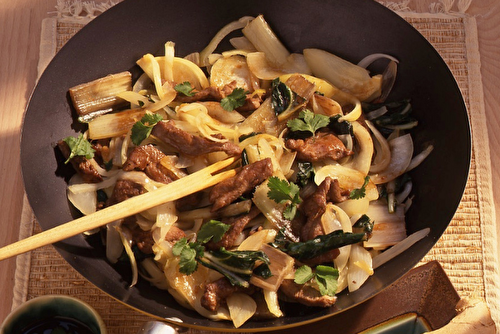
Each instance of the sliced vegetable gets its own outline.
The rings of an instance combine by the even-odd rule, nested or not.
[[[108,76],[86,83],[78,85],[69,89],[69,93],[75,108],[79,116],[83,117],[96,112],[104,110],[105,112],[109,112],[123,106],[125,101],[116,96],[118,93],[132,90],[132,84],[131,73],[127,71],[109,75]]]
[[[379,184],[386,183],[396,178],[404,173],[408,167],[411,161],[413,154],[413,141],[410,134],[408,134],[395,138],[389,141],[389,143],[391,154],[391,160],[387,168],[376,174],[370,175],[371,179],[375,184]]]

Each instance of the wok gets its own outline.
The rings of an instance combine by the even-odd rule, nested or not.
[[[136,78],[140,72],[134,62],[146,53],[160,54],[164,43],[170,40],[176,42],[176,55],[181,56],[203,49],[218,30],[226,24],[243,16],[263,14],[278,36],[291,52],[298,52],[307,47],[322,48],[355,63],[371,53],[386,53],[400,59],[396,84],[388,100],[411,99],[415,117],[420,121],[412,134],[417,152],[430,142],[435,146],[433,153],[411,175],[414,182],[414,202],[407,214],[407,233],[412,233],[426,227],[431,227],[429,235],[406,251],[376,270],[374,275],[355,293],[340,293],[335,307],[323,309],[302,307],[292,304],[283,304],[285,316],[276,320],[249,321],[238,330],[245,331],[259,331],[284,328],[307,323],[335,315],[341,317],[342,312],[369,299],[400,278],[422,259],[446,229],[459,204],[467,181],[471,151],[468,117],[460,91],[449,69],[434,48],[411,26],[396,14],[371,0],[308,0],[258,0],[246,1],[224,0],[178,2],[162,0],[125,0],[104,13],[88,24],[61,49],[42,75],[33,93],[26,111],[21,140],[21,165],[27,196],[37,219],[44,230],[72,220],[77,215],[66,200],[66,182],[71,172],[54,147],[57,141],[84,129],[84,125],[77,122],[68,97],[68,88],[113,73],[130,70]],[[214,322],[178,305],[168,292],[159,290],[143,280],[129,289],[131,273],[127,266],[115,266],[106,261],[104,249],[97,238],[88,238],[80,235],[55,244],[56,249],[66,261],[88,280],[111,296],[131,307],[156,317],[192,327],[217,330],[234,330],[230,322]],[[381,65],[375,63],[371,70],[382,72]],[[222,44],[221,49],[227,48],[228,44]]]

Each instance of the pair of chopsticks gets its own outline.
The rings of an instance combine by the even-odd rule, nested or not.
[[[214,185],[236,174],[234,169],[216,173],[229,166],[236,160],[234,157],[213,164],[194,173],[154,190],[128,199],[124,201],[91,214],[58,226],[1,248],[0,249],[0,261],[32,250],[46,245],[54,243],[79,234],[105,225],[112,222],[141,212],[162,204],[176,200]]]

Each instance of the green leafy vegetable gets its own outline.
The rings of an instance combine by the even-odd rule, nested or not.
[[[283,217],[286,219],[291,220],[295,217],[297,210],[297,205],[301,203],[302,201],[299,195],[300,188],[295,184],[279,178],[274,176],[269,179],[268,186],[270,190],[268,191],[267,196],[271,199],[278,203],[288,203],[283,213]]]
[[[365,214],[363,214],[353,225],[353,232],[362,232],[366,233],[371,234],[373,230],[374,222]]]
[[[272,246],[277,248],[298,260],[304,260],[311,259],[329,251],[335,249],[348,245],[368,240],[368,233],[354,233],[344,232],[341,230],[337,230],[325,235],[320,235],[310,240],[303,242],[291,242],[283,237],[283,233],[278,233]]]
[[[186,81],[185,82],[175,85],[174,89],[178,92],[186,96],[188,96],[190,97],[195,95],[194,91],[193,93],[194,88],[192,87],[190,82]]]
[[[296,178],[297,183],[302,187],[306,186],[310,180],[314,177],[314,170],[313,165],[311,162],[305,161],[298,161],[297,166],[298,170]]]
[[[179,268],[179,272],[189,275],[196,271],[198,265],[197,258],[203,257],[204,253],[204,247],[200,243],[196,242],[190,242],[189,244],[186,238],[182,238],[173,246],[172,251],[173,255],[180,257]]]
[[[292,119],[287,122],[287,126],[293,131],[301,131],[310,132],[313,136],[317,130],[324,127],[328,126],[330,119],[328,116],[313,113],[310,110],[304,109],[299,114],[298,118]]]
[[[277,115],[283,112],[289,108],[293,102],[294,95],[291,89],[284,83],[279,80],[279,78],[277,78],[272,81],[272,85],[271,102],[273,109]]]
[[[221,105],[224,109],[228,111],[232,111],[235,109],[244,105],[246,100],[246,96],[247,92],[242,88],[235,88],[232,93],[227,96],[221,100]]]
[[[271,272],[269,268],[269,259],[265,253],[261,251],[229,251],[224,248],[217,250],[209,251],[205,250],[204,244],[212,240],[216,242],[219,241],[230,226],[215,220],[209,222],[204,224],[197,235],[197,242],[188,242],[186,238],[182,238],[173,246],[172,251],[173,255],[180,257],[179,266],[179,272],[189,275],[196,271],[199,263],[204,266],[219,272],[229,279],[232,284],[237,286],[248,287],[251,275],[258,275],[262,277],[267,278],[271,276]]]
[[[304,265],[300,267],[295,271],[294,282],[298,284],[304,284],[311,280],[314,276],[315,276],[310,266]]]
[[[330,116],[330,121],[328,125],[329,129],[333,131],[336,135],[349,135],[353,136],[354,135],[353,128],[352,124],[348,121],[344,120],[343,121],[339,121],[342,115],[338,114],[331,117]]]
[[[230,225],[222,223],[221,221],[214,220],[210,220],[210,221],[202,225],[200,229],[197,234],[197,241],[204,244],[211,240],[215,242],[219,242],[222,238],[224,234],[230,229]]]
[[[310,281],[314,279],[318,286],[321,295],[335,296],[337,288],[337,284],[339,273],[337,269],[332,267],[323,265],[319,265],[316,267],[314,273],[310,266],[304,265],[297,269],[295,273],[294,282],[298,284],[305,284]]]
[[[84,138],[83,134],[80,133],[77,138],[73,137],[66,137],[63,141],[68,145],[70,150],[70,154],[65,163],[66,165],[74,156],[83,156],[88,159],[93,159],[95,150],[92,147],[89,141]]]
[[[316,281],[318,285],[321,295],[335,296],[337,288],[337,284],[339,275],[338,269],[329,266],[321,265],[316,266]]]
[[[366,186],[367,186],[370,179],[369,175],[368,177],[367,175],[364,180],[364,182],[361,188],[354,189],[350,192],[349,197],[351,199],[360,199],[365,197],[366,195]]]
[[[161,115],[157,114],[146,113],[141,120],[135,123],[132,128],[131,138],[132,142],[136,145],[140,145],[142,141],[146,139],[150,134],[154,126],[163,119]]]

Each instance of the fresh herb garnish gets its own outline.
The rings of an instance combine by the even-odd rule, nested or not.
[[[194,91],[193,93],[194,88],[192,87],[190,82],[186,81],[185,82],[175,85],[174,89],[178,92],[186,96],[188,96],[190,97],[195,95]]]
[[[94,154],[95,150],[92,147],[89,141],[84,138],[83,134],[80,133],[77,138],[69,136],[62,140],[68,145],[70,150],[70,154],[65,163],[66,165],[74,156],[83,156],[88,159],[94,158]]]
[[[232,111],[235,109],[244,105],[246,100],[246,96],[247,92],[242,88],[236,88],[232,91],[233,92],[221,100],[221,105],[224,109],[228,111]]]
[[[317,130],[324,127],[328,126],[330,120],[328,116],[313,113],[309,110],[305,109],[299,113],[299,117],[288,121],[287,124],[291,131],[303,131],[310,132],[313,136]]]
[[[351,199],[361,199],[365,197],[366,195],[366,186],[367,186],[370,179],[369,175],[368,177],[367,175],[364,180],[364,182],[361,188],[354,189],[350,192],[349,197]]]
[[[131,137],[133,144],[138,145],[149,136],[154,126],[163,119],[161,115],[157,114],[146,113],[141,120],[135,123],[132,128]]]
[[[230,229],[230,225],[221,222],[217,220],[210,220],[210,221],[202,225],[200,229],[197,234],[197,241],[204,244],[212,240],[214,242],[219,242],[222,238],[225,233]]]
[[[304,265],[296,269],[295,275],[294,282],[298,284],[304,284],[314,279],[318,286],[321,295],[335,296],[337,288],[337,283],[339,275],[338,269],[331,267],[332,266],[319,265],[316,267],[314,273],[310,266]]]
[[[196,271],[199,263],[206,267],[217,271],[224,275],[234,285],[245,287],[249,286],[249,282],[251,275],[258,275],[265,278],[270,277],[271,273],[268,265],[270,260],[265,253],[261,251],[229,251],[224,248],[217,250],[209,251],[205,250],[204,244],[210,241],[217,242],[221,240],[224,234],[230,226],[219,221],[211,220],[203,225],[198,232],[196,242],[188,242],[186,238],[180,239],[173,247],[172,251],[175,256],[179,256],[179,271],[184,274],[189,275]]]
[[[268,184],[269,190],[267,194],[268,197],[273,200],[277,203],[288,203],[283,213],[283,217],[286,219],[291,220],[295,217],[297,210],[297,205],[301,203],[302,201],[299,195],[300,188],[295,184],[279,178],[274,176],[270,178]]]
[[[196,271],[198,265],[197,258],[200,258],[204,256],[204,246],[197,242],[188,242],[186,238],[182,238],[173,246],[172,251],[173,255],[180,257],[179,267],[179,271],[184,274],[189,275]]]

